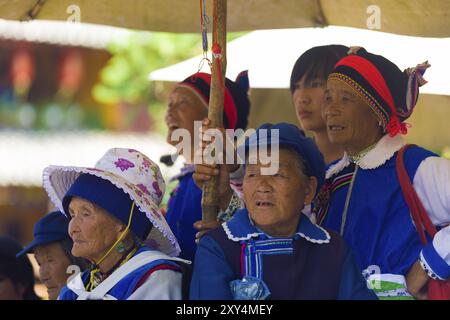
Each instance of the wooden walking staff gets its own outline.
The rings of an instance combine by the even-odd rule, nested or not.
[[[212,128],[223,127],[223,116],[224,94],[226,63],[226,24],[227,0],[214,0],[213,11],[213,29],[212,36],[213,44],[212,49],[213,57],[209,107],[208,112],[208,118],[210,119]],[[213,177],[204,184],[202,192],[202,221],[208,222],[216,220],[219,211],[218,190],[218,177]]]

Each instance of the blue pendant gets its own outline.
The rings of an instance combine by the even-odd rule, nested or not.
[[[230,282],[231,291],[233,296],[234,300],[265,300],[270,295],[270,291],[264,281],[255,277],[250,276],[246,276],[239,280],[234,280]]]

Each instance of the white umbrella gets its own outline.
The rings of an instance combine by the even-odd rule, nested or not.
[[[450,36],[450,1],[444,0],[301,0],[228,0],[227,31],[308,27],[334,25],[362,28],[379,27],[382,31],[403,34],[438,37]],[[199,32],[200,28],[199,0],[44,0],[0,0],[0,18],[12,20],[20,20],[35,19],[71,21],[110,25],[121,27],[154,31],[177,32]],[[212,1],[207,0],[207,10],[211,19]]]
[[[323,28],[313,28],[262,30],[252,32],[227,44],[227,77],[234,79],[241,70],[249,70],[250,84],[252,88],[288,88],[291,70],[297,58],[304,52],[314,46],[330,44],[341,44],[349,46],[362,46],[370,52],[383,55],[398,65],[402,70],[428,60],[432,67],[427,70],[425,78],[429,83],[420,89],[422,93],[450,95],[450,85],[448,85],[448,76],[450,72],[450,65],[447,60],[450,55],[450,38],[428,38],[405,36],[353,28],[332,26]],[[174,65],[152,72],[149,76],[151,80],[180,82],[187,76],[197,71],[201,55],[195,57]],[[208,67],[204,66],[203,71],[210,71]]]

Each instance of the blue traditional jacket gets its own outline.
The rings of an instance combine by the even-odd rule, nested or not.
[[[181,270],[176,261],[181,261],[181,259],[173,258],[169,257],[162,253],[143,246],[135,254],[130,260],[116,270],[93,290],[88,292],[85,288],[89,281],[89,271],[86,271],[74,277],[61,291],[59,296],[59,300],[115,300],[140,299],[181,299]],[[160,274],[156,277],[152,279],[149,278],[157,271],[167,271],[163,274]]]
[[[192,261],[194,257],[197,246],[195,242],[195,235],[198,231],[193,226],[194,223],[202,219],[202,210],[201,205],[202,191],[196,186],[192,177],[193,173],[193,166],[187,166],[180,174],[171,180],[178,179],[179,183],[172,193],[168,203],[168,209],[165,217],[171,229],[178,241],[181,249],[180,257]]]
[[[297,233],[291,238],[272,238],[256,228],[250,219],[246,209],[239,209],[232,218],[221,227],[206,234],[200,241],[195,259],[190,291],[190,299],[352,299],[376,299],[376,295],[368,289],[366,283],[354,261],[352,254],[340,236],[333,232],[328,231],[312,223],[306,215],[301,215]]]

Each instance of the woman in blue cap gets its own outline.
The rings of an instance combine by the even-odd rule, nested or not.
[[[266,299],[376,299],[375,295],[367,286],[353,259],[351,252],[339,235],[315,225],[301,212],[305,205],[310,204],[324,180],[325,164],[322,156],[312,140],[304,136],[298,128],[290,124],[281,123],[276,125],[265,124],[246,140],[245,147],[246,166],[243,189],[246,208],[237,211],[231,219],[220,227],[209,232],[200,239],[195,259],[190,294],[191,299],[247,299],[251,300]],[[261,147],[270,148],[270,163],[264,162],[261,153]],[[274,164],[276,169],[271,172],[263,171],[272,167]],[[273,136],[277,131],[279,140]]]
[[[107,151],[94,168],[78,167],[50,166],[44,169],[43,178],[44,187],[55,205],[69,217],[69,234],[73,241],[72,254],[77,257],[83,257],[91,262],[90,270],[73,277],[61,292],[59,298],[63,300],[145,300],[178,299],[182,298],[182,273],[184,264],[190,262],[172,257],[179,254],[180,250],[177,242],[160,211],[159,205],[165,189],[165,184],[158,166],[142,153],[134,149],[114,148]]]
[[[18,253],[16,257],[21,257],[28,253],[33,253],[39,266],[39,273],[40,279],[47,289],[49,300],[56,300],[61,290],[66,284],[69,276],[85,270],[88,262],[81,258],[74,257],[71,253],[73,243],[68,233],[69,219],[61,212],[55,211],[46,215],[35,224],[34,229],[34,240]]]

